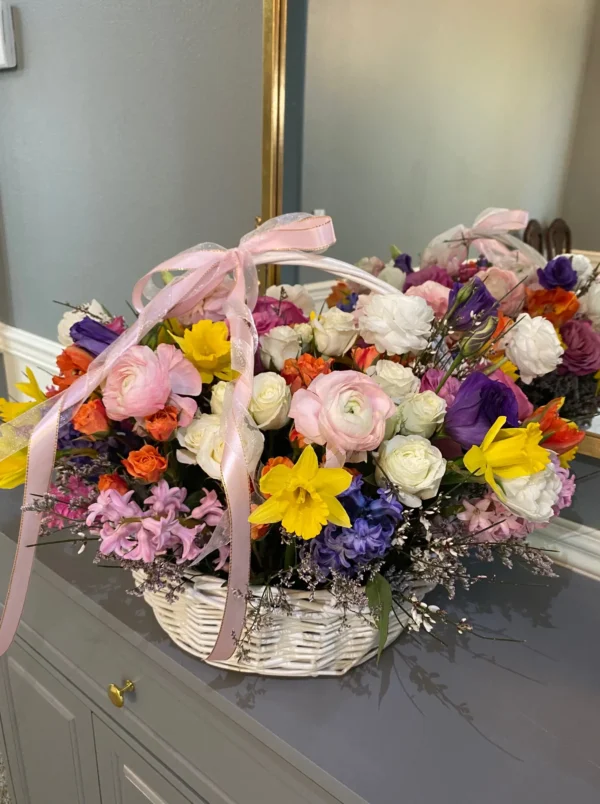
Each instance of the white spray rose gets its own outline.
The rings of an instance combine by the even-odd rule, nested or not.
[[[304,286],[300,284],[292,285],[286,284],[270,286],[266,291],[266,295],[273,298],[286,300],[291,302],[301,309],[307,317],[314,309],[314,301]]]
[[[571,262],[572,267],[577,275],[577,287],[579,287],[589,280],[594,270],[593,266],[589,258],[581,254],[568,255],[568,254],[564,256],[572,257]]]
[[[393,484],[401,502],[410,507],[421,507],[422,501],[436,496],[446,468],[446,462],[439,449],[432,445],[427,439],[417,435],[397,435],[383,443],[379,450],[376,473],[377,481],[381,487],[386,485],[386,479]]]
[[[373,294],[359,297],[356,312],[360,334],[367,343],[375,345],[378,351],[401,355],[410,352],[418,352],[424,349],[427,344],[431,332],[434,312],[424,299],[416,296],[409,296],[400,293],[387,295]]]
[[[378,361],[367,369],[366,373],[374,379],[377,383],[390,397],[393,401],[397,403],[408,396],[417,393],[420,387],[420,380],[414,374],[411,368],[403,366],[392,361],[383,359]]]
[[[502,487],[506,498],[501,501],[508,509],[517,515],[531,522],[538,523],[548,522],[554,514],[553,507],[557,502],[562,487],[562,483],[555,470],[553,465],[549,464],[545,469],[532,475],[520,477],[502,481]]]
[[[196,416],[188,426],[177,431],[177,437],[182,449],[178,449],[176,454],[179,461],[185,464],[198,464],[211,478],[221,479],[220,467],[224,449],[224,429],[221,417],[215,414],[202,413]],[[252,428],[246,426],[242,432],[243,449],[249,473],[253,474],[263,451],[264,443],[264,436],[252,424]]]
[[[218,381],[213,387],[211,393],[211,411],[212,413],[220,416],[223,411],[224,399],[226,391],[230,383],[223,381]]]
[[[319,316],[313,317],[311,321],[316,347],[319,352],[328,356],[340,356],[344,354],[351,348],[358,336],[357,330],[353,313],[344,312],[335,306]]]
[[[271,372],[265,372],[254,377],[252,398],[249,407],[249,411],[260,430],[274,430],[283,427],[289,419],[288,415],[291,402],[291,390],[281,375]]]
[[[550,321],[542,317],[531,318],[528,313],[521,313],[518,317],[515,324],[501,341],[507,357],[518,367],[522,381],[527,384],[531,383],[534,378],[544,375],[555,370],[561,361],[564,350],[560,343],[557,333]]]
[[[70,335],[70,330],[72,326],[82,320],[88,315],[94,319],[106,323],[110,322],[111,318],[103,307],[96,299],[83,305],[81,310],[67,310],[63,315],[61,320],[58,325],[58,339],[60,344],[65,347],[72,345],[73,341]]]
[[[398,408],[397,431],[404,435],[419,435],[429,439],[444,421],[447,405],[446,401],[439,396],[433,391],[429,390],[408,397],[402,401]]]
[[[600,333],[600,282],[593,282],[588,291],[580,300],[580,306],[581,312],[591,321],[593,328]]]
[[[399,268],[395,266],[393,261],[389,261],[385,266],[383,270],[379,273],[378,278],[388,283],[398,290],[402,291],[406,280],[406,274]]]
[[[292,327],[297,334],[300,339],[303,346],[307,346],[312,342],[313,336],[313,329],[310,323],[301,323],[292,325]]]
[[[277,371],[281,371],[284,365],[286,359],[294,359],[298,357],[300,353],[300,338],[293,328],[289,326],[284,325],[275,327],[268,332],[260,337],[259,348],[262,361],[266,368],[274,367]]]

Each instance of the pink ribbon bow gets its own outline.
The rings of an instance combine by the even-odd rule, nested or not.
[[[244,237],[237,248],[226,250],[210,244],[203,244],[168,260],[147,274],[134,288],[133,302],[139,313],[137,321],[91,363],[87,373],[56,397],[42,404],[45,413],[30,436],[24,499],[24,507],[49,490],[55,458],[59,426],[96,389],[127,350],[138,343],[154,326],[170,316],[179,316],[191,310],[222,283],[232,273],[235,282],[224,307],[231,334],[232,368],[239,373],[226,406],[225,446],[221,467],[222,480],[228,504],[231,555],[227,600],[219,635],[209,659],[223,661],[232,655],[244,624],[250,564],[250,478],[244,455],[243,436],[253,384],[254,355],[257,345],[257,336],[251,312],[258,296],[256,266],[270,260],[268,254],[274,252],[322,252],[336,241],[330,217],[288,215],[273,219]],[[0,625],[0,655],[4,654],[13,641],[23,610],[39,533],[41,513],[24,510],[11,577]],[[22,431],[31,425],[31,416],[25,414],[0,428],[0,446],[4,447],[3,458],[22,448]],[[185,272],[156,293],[147,304],[143,305],[144,290],[153,274],[167,272]]]
[[[470,228],[460,224],[444,232],[433,239],[424,250],[421,260],[421,268],[436,265],[446,269],[453,276],[457,274],[460,266],[467,258],[471,244],[495,266],[514,270],[518,264],[530,269],[545,266],[546,261],[541,254],[510,233],[524,229],[527,225],[529,215],[526,211],[490,208],[479,214]]]

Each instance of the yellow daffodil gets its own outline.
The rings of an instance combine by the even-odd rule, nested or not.
[[[500,370],[516,382],[519,378],[518,369],[516,365],[506,358],[505,360],[501,362],[499,366]]]
[[[40,388],[38,383],[31,369],[27,367],[25,372],[29,382],[16,383],[15,387],[24,394],[34,400],[30,402],[11,402],[5,399],[0,399],[0,418],[4,421],[10,421],[40,403],[46,401],[46,396]]]
[[[260,491],[270,497],[249,516],[250,523],[257,525],[281,522],[284,529],[306,540],[316,537],[328,522],[343,527],[350,527],[351,523],[347,513],[336,497],[350,486],[353,477],[345,469],[335,468],[320,468],[313,446],[308,446],[303,451],[297,463],[291,468],[282,464],[275,466],[260,479]]]
[[[538,423],[530,423],[520,428],[503,428],[507,418],[501,415],[495,422],[487,433],[481,445],[471,447],[464,457],[464,464],[468,471],[478,476],[483,476],[499,497],[504,498],[497,479],[510,479],[530,475],[543,470],[550,460],[549,452],[540,445],[543,434]]]
[[[0,462],[0,489],[12,489],[24,483],[26,475],[27,455],[27,449],[23,449]]]
[[[173,338],[179,345],[184,354],[200,372],[203,383],[211,383],[215,376],[222,380],[231,381],[234,377],[231,367],[231,348],[228,329],[225,322],[213,322],[209,320],[201,320],[185,331],[182,338],[172,334]]]
[[[567,469],[570,467],[570,464],[575,457],[579,449],[579,445],[576,445],[571,449],[566,452],[559,455],[558,457],[561,467]]]

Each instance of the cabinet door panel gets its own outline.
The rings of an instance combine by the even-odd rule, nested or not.
[[[13,736],[13,750],[7,747],[13,777],[18,776],[23,800],[22,804],[47,804],[51,801],[78,804],[100,804],[97,769],[93,736],[91,713],[82,701],[31,655],[14,644],[4,666],[8,699],[8,717]]]
[[[151,763],[129,745],[115,732],[98,719],[94,717],[94,729],[101,788],[102,804],[206,804],[205,800],[190,793],[181,792],[185,785],[169,778],[168,772],[156,761]]]

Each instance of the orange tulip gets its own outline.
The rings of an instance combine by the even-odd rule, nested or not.
[[[74,383],[80,376],[86,373],[93,358],[89,353],[77,346],[73,345],[66,348],[57,358],[57,365],[60,371],[60,374],[52,378],[54,383],[60,391],[64,390]]]
[[[564,397],[554,399],[545,405],[536,409],[524,424],[538,422],[543,433],[542,442],[543,446],[559,455],[565,453],[578,446],[585,437],[585,433],[579,430],[575,423],[559,416],[559,412],[564,402]]]
[[[293,395],[298,390],[308,387],[314,378],[320,374],[327,374],[331,372],[331,359],[325,360],[322,358],[317,358],[307,353],[302,355],[297,359],[286,359],[282,370],[281,375],[290,387]]]

